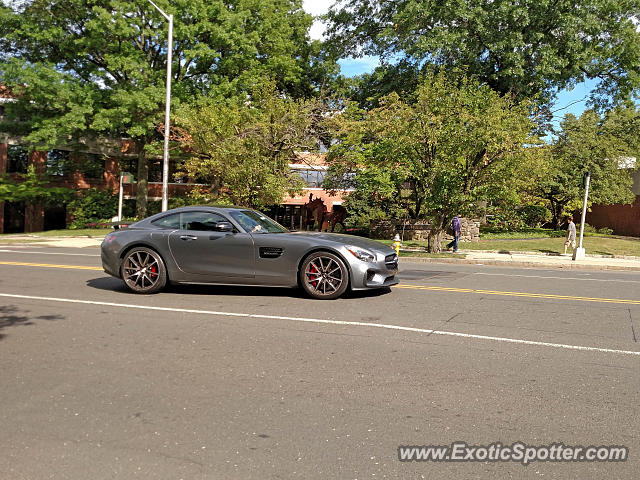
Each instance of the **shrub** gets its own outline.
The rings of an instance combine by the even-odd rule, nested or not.
[[[72,201],[68,206],[73,218],[72,222],[68,227],[72,229],[86,228],[87,225],[98,224],[112,217],[117,214],[117,206],[118,198],[115,194],[94,189],[89,189],[80,192],[77,198]]]
[[[552,219],[552,214],[547,208],[541,205],[533,204],[526,204],[518,212],[518,216],[521,218],[525,225],[531,228],[536,228],[549,221]]]

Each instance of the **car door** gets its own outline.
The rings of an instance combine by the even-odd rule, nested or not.
[[[180,214],[180,230],[173,231],[169,236],[169,246],[174,259],[181,270],[189,274],[202,275],[202,281],[236,281],[240,279],[252,279],[255,275],[255,264],[254,245],[251,235],[236,231],[226,232],[216,231],[216,225],[220,222],[230,222],[227,218],[215,212],[197,211],[187,211]]]

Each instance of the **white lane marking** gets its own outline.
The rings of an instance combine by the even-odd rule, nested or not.
[[[590,281],[605,282],[612,283],[610,282],[621,283],[640,283],[640,281],[636,280],[629,280],[607,279],[584,278],[570,277],[548,276],[535,275],[513,274],[492,273],[478,272],[473,272],[472,275],[498,276],[517,277],[531,278],[550,279],[566,280],[577,281]]]
[[[0,253],[21,253],[49,255],[75,256],[98,257],[101,255],[97,254],[89,254],[73,253],[51,252],[46,252],[30,251],[32,250],[26,251],[14,250],[4,249],[0,249]]]
[[[307,323],[375,328],[456,337],[536,346],[540,346],[573,350],[640,356],[640,351],[621,350],[595,347],[543,342],[519,339],[481,335],[394,325],[351,321],[329,320],[299,317],[293,317],[270,315],[214,311],[164,307],[136,305],[74,299],[47,297],[0,293],[0,297],[82,304],[106,306],[145,310],[200,314],[204,315],[279,320]]]

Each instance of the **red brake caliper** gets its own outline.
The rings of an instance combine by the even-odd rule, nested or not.
[[[315,279],[314,279],[309,282],[313,285],[314,289],[316,287],[318,282],[317,280],[319,277],[320,276],[316,275]],[[310,270],[311,273],[313,274],[318,274],[318,270],[316,269],[315,265],[312,264]]]
[[[151,269],[151,277],[155,277],[157,275],[156,272],[156,268],[154,265]]]

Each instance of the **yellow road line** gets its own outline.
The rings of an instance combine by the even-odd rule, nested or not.
[[[547,299],[607,303],[627,304],[634,305],[640,305],[640,300],[587,297],[549,294],[522,292],[498,291],[478,289],[447,287],[417,285],[405,284],[400,284],[395,287],[398,288],[437,291],[456,293],[471,293],[487,295],[510,296]],[[6,265],[50,268],[73,269],[81,270],[104,271],[101,267],[54,264],[33,263],[25,262],[0,262],[0,265]]]
[[[572,296],[522,292],[497,291],[489,290],[445,287],[400,284],[395,287],[398,288],[451,292],[458,293],[471,293],[488,295],[513,296],[531,298],[536,298],[578,301],[602,303],[614,303],[623,304],[640,305],[640,300],[620,299],[589,297]]]
[[[4,265],[25,266],[33,267],[56,268],[69,269],[88,270],[103,271],[103,268],[99,267],[87,266],[78,266],[72,265],[52,264],[33,263],[25,262],[6,262],[2,261],[4,262],[0,262],[0,265]]]

